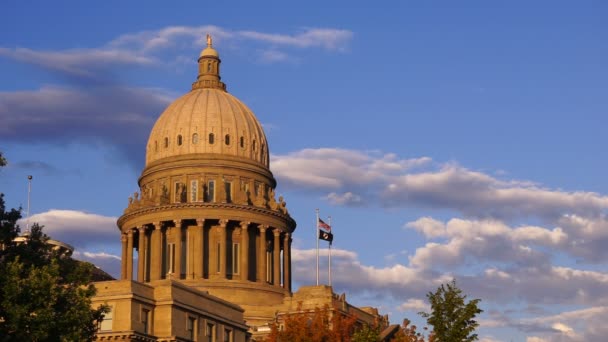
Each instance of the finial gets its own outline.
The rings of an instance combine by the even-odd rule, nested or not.
[[[207,34],[206,37],[207,42],[207,46],[210,47],[212,46],[212,38],[210,34]]]

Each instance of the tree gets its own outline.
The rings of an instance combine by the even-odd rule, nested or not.
[[[287,314],[282,317],[282,324],[279,324],[278,319],[271,326],[271,332],[265,341],[270,342],[287,341],[294,342],[350,342],[355,329],[356,317],[344,314],[336,309],[330,309],[327,305],[322,308],[316,308],[311,311],[303,311],[300,304],[296,313]]]
[[[19,241],[14,240],[21,233],[17,222],[21,217],[21,209],[11,209],[7,211],[3,194],[0,194],[0,271],[0,336],[0,341],[88,341],[94,338],[98,325],[107,309],[104,305],[96,309],[91,309],[91,299],[96,290],[90,282],[94,265],[77,261],[56,251],[47,243],[49,239],[38,224],[33,224],[30,231]]]
[[[420,315],[427,319],[428,324],[433,327],[433,332],[435,341],[442,342],[466,342],[478,340],[478,336],[474,331],[480,325],[474,318],[483,311],[477,306],[481,299],[474,299],[465,303],[467,296],[462,293],[462,290],[457,287],[455,279],[449,283],[441,285],[435,293],[429,292],[427,296],[431,306],[431,313],[421,312]]]

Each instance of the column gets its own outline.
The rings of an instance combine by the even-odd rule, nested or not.
[[[283,247],[283,286],[285,290],[291,292],[291,254],[290,256],[291,235],[288,231],[284,234]]]
[[[174,230],[175,248],[175,252],[174,261],[175,265],[173,277],[177,279],[181,279],[181,275],[182,271],[181,269],[182,243],[182,229],[181,225],[183,220],[179,220],[174,220],[175,225]]]
[[[241,270],[241,281],[248,281],[249,269],[248,260],[249,250],[248,252],[249,246],[249,236],[248,227],[251,222],[240,222],[241,232],[241,253],[240,258],[241,258],[240,262]]]
[[[265,283],[267,279],[266,274],[266,234],[266,229],[269,227],[265,225],[260,225],[259,230],[260,236],[258,250],[258,270],[257,274],[258,278],[258,282]]]
[[[218,254],[220,268],[219,272],[219,276],[222,280],[226,278],[226,247],[227,235],[226,228],[228,220],[223,219],[218,223],[220,223],[218,227],[219,231],[219,256]]]
[[[197,222],[196,226],[188,226],[188,245],[187,249],[188,255],[188,275],[187,275],[189,279],[195,279],[202,278],[203,247],[203,231],[204,219],[199,219],[195,221]]]
[[[121,279],[123,280],[127,279],[127,235],[123,233],[122,235],[121,233],[122,252],[121,261]]]
[[[154,222],[153,225],[153,229],[151,237],[151,243],[150,274],[150,280],[152,281],[161,279],[162,257],[162,240],[161,233],[162,226],[161,222]]]
[[[145,278],[145,260],[146,256],[145,249],[145,226],[137,227],[138,233],[138,264],[137,281],[141,282],[145,282],[144,276]]]
[[[131,280],[133,279],[133,229],[129,229],[127,233],[127,270],[126,279]]]
[[[281,231],[277,228],[273,229],[274,236],[273,249],[273,285],[277,286],[281,286],[280,273],[280,252],[281,248],[280,243],[280,237]]]

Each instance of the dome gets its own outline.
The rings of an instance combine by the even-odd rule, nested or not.
[[[148,141],[146,159],[146,165],[160,159],[188,154],[207,153],[236,156],[252,160],[263,164],[268,167],[267,141],[261,125],[253,113],[248,107],[235,97],[223,90],[210,88],[198,88],[191,91],[178,99],[168,106],[156,122],[152,130]]]
[[[147,144],[146,165],[161,159],[192,154],[216,154],[243,158],[260,163],[268,169],[269,163],[267,141],[261,125],[251,110],[239,100],[227,92],[225,84],[220,81],[220,62],[219,55],[212,45],[211,37],[207,35],[207,46],[202,52],[198,60],[199,72],[197,79],[192,86],[192,90],[169,105],[156,122],[152,130]]]

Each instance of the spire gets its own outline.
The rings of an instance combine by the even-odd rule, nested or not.
[[[225,91],[226,87],[224,83],[219,80],[221,80],[220,73],[220,65],[221,61],[218,53],[212,46],[212,38],[210,34],[206,34],[207,47],[203,49],[198,60],[199,68],[197,80],[193,84],[191,89],[210,88],[220,89]]]

